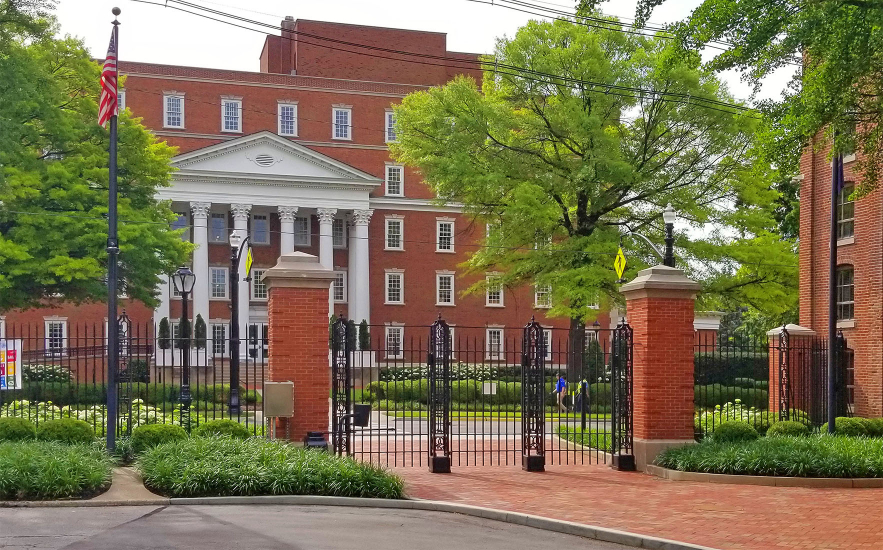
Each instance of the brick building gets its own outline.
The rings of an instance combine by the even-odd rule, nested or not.
[[[883,233],[881,193],[877,191],[856,201],[851,199],[857,177],[855,155],[846,155],[844,159],[845,186],[838,196],[837,245],[837,327],[847,339],[847,378],[849,398],[857,415],[878,417],[883,415],[883,274]],[[832,163],[828,157],[829,149],[814,151],[811,147],[802,155],[800,171],[800,237],[799,248],[800,324],[823,336],[827,334],[828,306],[830,219],[832,184]]]

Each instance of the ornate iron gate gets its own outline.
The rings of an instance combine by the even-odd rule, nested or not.
[[[529,471],[543,471],[545,464],[545,420],[544,391],[546,340],[542,327],[532,318],[531,322],[524,328],[522,362],[522,469]]]
[[[332,372],[332,444],[335,453],[339,455],[352,455],[352,430],[348,420],[348,416],[352,408],[352,385],[353,380],[351,360],[354,346],[351,323],[341,317],[331,325],[331,342],[332,356],[331,360]]]
[[[621,470],[636,470],[633,452],[633,417],[632,413],[633,397],[632,361],[633,357],[633,332],[631,327],[623,321],[614,329],[612,341],[611,380],[612,403],[611,414],[611,450],[613,466]]]
[[[451,356],[451,349],[450,330],[446,322],[440,318],[430,327],[430,350],[428,358],[429,390],[429,470],[434,473],[449,473],[451,464],[450,436],[451,432],[451,372],[450,368]]]

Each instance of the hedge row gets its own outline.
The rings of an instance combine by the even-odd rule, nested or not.
[[[736,379],[755,379],[760,380],[769,377],[769,357],[766,351],[750,353],[746,353],[738,349],[719,348],[713,351],[695,353],[694,362],[695,384],[700,385],[718,384],[731,385],[736,385]]]
[[[52,382],[54,383],[27,383],[20,389],[4,392],[4,401],[25,400],[33,402],[51,402],[58,406],[64,406],[80,404],[87,405],[98,405],[106,403],[106,384],[73,384]],[[128,384],[121,385],[120,394],[129,393],[133,399],[141,399],[148,404],[156,406],[168,402],[176,402],[180,395],[180,386],[150,383],[133,383],[130,390]],[[213,385],[195,385],[191,387],[193,401],[204,401],[218,403],[226,403],[229,396],[229,384],[217,384]],[[246,389],[240,385],[240,399],[245,403],[261,403],[261,395],[256,391]]]
[[[735,386],[726,386],[719,384],[712,384],[708,385],[694,385],[694,405],[698,408],[708,409],[738,400],[746,406],[761,409],[767,409],[769,404],[769,394],[767,390],[759,388],[750,388]]]

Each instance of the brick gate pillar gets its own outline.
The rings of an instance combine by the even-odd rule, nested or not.
[[[633,330],[633,420],[634,451],[637,469],[642,470],[665,448],[694,443],[694,303],[701,286],[685,276],[681,270],[665,266],[656,266],[640,271],[634,280],[622,286],[620,290],[626,299],[628,320]]]
[[[269,338],[268,381],[293,381],[294,414],[290,428],[290,440],[301,442],[308,431],[328,432],[329,422],[329,403],[331,384],[329,361],[329,327],[328,298],[334,275],[332,269],[321,265],[317,257],[300,252],[292,252],[281,255],[276,266],[267,270],[263,276],[268,290]]]

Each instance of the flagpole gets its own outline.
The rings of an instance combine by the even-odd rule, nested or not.
[[[118,421],[118,400],[117,375],[119,368],[119,334],[117,313],[118,259],[119,250],[117,220],[117,140],[119,85],[119,59],[118,22],[116,18],[122,11],[115,6],[112,11],[115,17],[113,23],[114,40],[116,51],[116,106],[110,120],[109,166],[108,231],[107,249],[108,257],[108,332],[107,403],[106,432],[107,452],[114,453],[116,444],[116,432]]]
[[[836,403],[837,390],[836,386],[838,361],[839,357],[836,335],[837,309],[837,264],[838,218],[838,199],[843,187],[843,159],[842,154],[836,154],[833,159],[832,168],[832,189],[830,221],[829,290],[827,370],[827,398],[828,404],[827,413],[828,433],[835,433]]]

